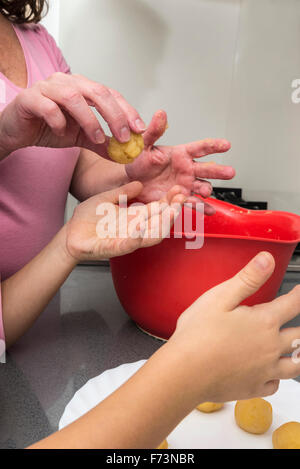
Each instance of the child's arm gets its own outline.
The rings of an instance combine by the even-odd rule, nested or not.
[[[22,269],[10,278],[3,282],[1,286],[2,294],[2,314],[7,348],[11,345],[24,334],[27,329],[31,326],[67,278],[77,263],[75,259],[70,256],[65,248],[66,244],[66,227],[64,227],[46,247],[28,264]]]
[[[32,448],[92,448],[97,449],[156,448],[181,420],[200,403],[206,401],[223,402],[273,394],[278,389],[279,379],[296,377],[300,372],[300,364],[283,355],[293,351],[292,341],[300,337],[300,328],[281,329],[282,325],[300,313],[300,287],[295,288],[292,292],[269,303],[252,307],[238,306],[242,301],[253,294],[268,280],[274,269],[274,260],[269,253],[261,253],[233,278],[211,290],[198,299],[180,318],[173,336],[130,380],[87,414],[61,431],[32,446]]]
[[[95,196],[77,207],[71,220],[61,230],[43,251],[21,270],[9,279],[3,282],[1,286],[2,298],[2,314],[7,346],[15,342],[34,322],[80,260],[99,260],[129,253],[141,247],[157,244],[162,240],[162,236],[156,239],[133,238],[129,236],[125,238],[115,236],[108,239],[101,239],[101,234],[97,235],[96,228],[102,218],[105,225],[105,219],[95,213],[101,203],[110,204],[118,212],[118,205],[119,195],[127,195],[128,199],[137,197],[142,188],[142,183],[132,183],[118,189]],[[171,224],[175,214],[175,209],[170,208],[172,203],[182,205],[185,199],[180,193],[181,189],[175,186],[168,194],[160,214],[152,217],[150,211],[150,206],[143,216],[150,224],[154,221],[160,222],[163,211],[169,209]],[[124,234],[124,227],[117,226],[117,234],[120,229]]]

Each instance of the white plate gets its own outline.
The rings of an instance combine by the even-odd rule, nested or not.
[[[292,380],[281,382],[279,392],[266,399],[273,405],[273,425],[265,435],[252,435],[242,431],[234,422],[234,409],[235,403],[227,403],[221,411],[211,414],[205,414],[196,410],[187,416],[168,437],[169,447],[175,449],[265,449],[272,449],[272,432],[282,424],[292,420],[300,421],[300,384]],[[74,396],[66,407],[59,424],[60,429],[71,423],[97,405],[125,382],[144,364],[145,360],[122,365],[114,369],[109,370],[87,382]]]

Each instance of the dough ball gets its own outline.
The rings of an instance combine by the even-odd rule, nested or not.
[[[235,419],[238,426],[247,432],[255,434],[262,434],[266,432],[270,427],[272,423],[272,407],[270,403],[263,399],[259,398],[254,398],[254,399],[239,401],[236,403],[235,410]]]
[[[168,444],[167,440],[164,440],[159,446],[157,449],[161,450],[166,449],[168,449]]]
[[[274,449],[300,449],[300,422],[290,422],[283,425],[274,431],[272,439],[273,439],[273,445]]]
[[[215,412],[219,410],[224,407],[224,404],[222,403],[218,403],[206,402],[197,406],[197,410],[198,410],[205,413],[210,413]]]
[[[144,141],[142,135],[131,133],[131,138],[128,142],[124,143],[118,142],[113,136],[110,140],[108,148],[108,154],[110,158],[118,163],[123,164],[127,164],[131,163],[140,155],[144,148]]]

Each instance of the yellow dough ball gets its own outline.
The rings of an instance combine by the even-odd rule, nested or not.
[[[215,412],[219,410],[224,407],[224,404],[222,403],[218,403],[206,402],[197,406],[197,410],[198,410],[205,413],[210,413]]]
[[[259,398],[255,398],[249,400],[239,401],[236,403],[235,410],[235,418],[237,425],[245,431],[249,433],[258,434],[262,434],[266,432],[270,427],[272,423],[272,407],[270,403],[263,399]]]
[[[273,444],[273,449],[300,449],[300,422],[290,422],[283,425],[273,432],[273,438],[272,436]]]
[[[168,449],[168,444],[167,440],[164,440],[159,446],[157,449],[161,450],[166,449]]]
[[[118,163],[123,164],[128,164],[133,162],[141,153],[144,149],[144,141],[142,135],[134,134],[136,133],[131,133],[131,138],[128,142],[124,143],[118,142],[113,136],[110,140],[108,148],[108,154],[110,158]]]

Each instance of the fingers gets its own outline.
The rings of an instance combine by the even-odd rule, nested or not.
[[[182,193],[182,188],[179,186],[174,186],[166,195],[161,201],[153,202],[147,205],[140,204],[138,208],[139,208],[140,212],[144,211],[145,215],[145,220],[150,219],[151,214],[158,214],[168,206],[174,204],[178,204],[178,203],[182,206],[187,198]],[[115,189],[102,193],[96,196],[98,204],[102,202],[110,202],[117,205],[121,200],[121,205],[123,205],[122,196],[126,196],[126,200],[131,200],[137,198],[143,188],[143,184],[138,181],[134,181],[117,189]],[[157,205],[158,209],[155,208]],[[124,203],[126,202],[124,199]]]
[[[278,316],[280,327],[286,323],[296,317],[300,312],[300,284],[291,291],[288,294],[280,296],[267,305],[267,307],[270,311],[270,314],[275,314]]]
[[[148,146],[153,146],[160,137],[165,133],[167,126],[167,115],[165,111],[161,110],[160,110],[155,113],[149,126],[143,136],[146,148]]]
[[[138,113],[125,99],[120,93],[113,89],[109,88],[109,90],[112,95],[126,114],[128,121],[129,124],[132,130],[137,133],[144,132],[146,129],[146,125]]]
[[[207,198],[211,196],[213,189],[211,183],[207,181],[202,180],[198,180],[194,182],[193,188],[193,192],[200,195],[204,198]]]
[[[289,328],[283,329],[280,331],[281,353],[282,355],[287,354],[293,353],[298,347],[300,352],[300,327],[296,327],[294,328]]]
[[[34,116],[45,121],[46,123],[51,129],[55,135],[59,136],[63,136],[65,131],[66,125],[66,119],[63,113],[57,104],[50,99],[43,96],[35,91],[32,89],[20,94],[16,99],[16,102],[20,109],[21,113],[22,113],[28,116]]]
[[[97,209],[104,203],[120,204],[120,208],[126,208],[129,216],[128,238],[136,239],[143,236],[146,241],[144,247],[156,244],[168,235],[173,224],[176,216],[178,216],[186,198],[181,192],[182,190],[180,186],[173,187],[168,193],[165,198],[160,201],[154,202],[147,205],[140,204],[131,206],[127,209],[127,204],[128,200],[136,198],[139,194],[144,186],[139,182],[133,182],[120,188],[95,196],[95,203],[97,207],[96,214],[100,211]],[[131,248],[137,245],[133,242]],[[122,200],[123,195],[126,199]],[[125,249],[125,244],[122,245]]]
[[[259,394],[259,397],[266,397],[275,394],[278,390],[280,385],[280,381],[279,379],[277,380],[273,380],[268,382],[263,386],[262,390]]]
[[[142,236],[135,238],[130,236],[120,241],[120,243],[118,252],[117,252],[116,256],[120,256],[132,253],[141,247],[142,247],[143,240]]]
[[[157,216],[160,216],[164,211],[164,215],[169,215],[162,219],[156,220],[160,222],[159,226],[160,228],[163,226],[168,229],[168,233],[169,233],[175,219],[179,215],[186,200],[186,195],[182,194],[180,186],[174,186],[166,195],[164,198],[159,201],[150,203],[146,206],[147,210],[147,219],[152,220]],[[165,231],[162,228],[161,231]]]
[[[147,205],[147,213],[146,218],[147,220],[143,246],[145,247],[149,247],[159,243],[168,236],[176,218],[179,215],[186,200],[186,196],[180,192],[182,191],[181,186],[174,186],[167,194],[165,198],[158,202],[153,202]]]
[[[275,267],[275,262],[271,254],[267,252],[262,252],[250,261],[248,265],[235,276],[229,280],[209,291],[208,294],[213,296],[211,298],[219,298],[222,303],[222,307],[226,309],[231,310],[235,308],[247,298],[251,296],[263,286],[265,282],[269,279],[273,272]]]
[[[214,179],[231,180],[235,175],[235,169],[230,166],[226,166],[217,164],[213,162],[212,163],[208,162],[206,163],[194,162],[194,173],[196,178]]]
[[[212,154],[217,153],[221,153],[226,152],[232,147],[229,141],[222,139],[206,139],[187,144],[186,147],[187,151],[192,158],[198,158]]]
[[[290,357],[284,357],[280,358],[279,363],[277,367],[277,374],[279,379],[292,379],[298,377],[300,374],[300,360],[295,360],[294,358]]]
[[[281,351],[282,355],[289,354],[293,354],[289,357],[282,356],[279,360],[276,370],[276,374],[279,379],[290,379],[295,378],[300,375],[300,327],[293,328],[284,329],[280,331],[280,337]],[[291,299],[293,298],[293,295],[290,295]],[[285,295],[287,298],[289,295]]]
[[[114,204],[118,204],[120,200],[120,196],[126,196],[128,200],[131,200],[135,198],[139,195],[143,188],[143,184],[137,181],[134,181],[130,183],[119,188],[106,192],[99,195],[99,203],[102,201],[106,202],[110,202]]]
[[[200,211],[202,214],[204,210],[204,214],[210,216],[215,214],[216,212],[215,208],[210,205],[199,198],[194,196],[191,196],[187,198],[186,203],[191,205],[191,206],[194,210],[199,211]]]
[[[97,110],[107,123],[113,135],[121,142],[125,142],[129,141],[131,134],[130,129],[137,133],[142,133],[145,129],[145,125],[136,110],[128,104],[122,95],[116,91],[103,85],[91,81],[84,77],[76,74],[74,77],[84,96]]]
[[[156,201],[146,205],[138,204],[131,205],[128,209],[128,238],[141,238],[143,247],[149,247],[159,243],[163,239],[162,216],[163,212],[165,212],[169,206],[166,202]]]
[[[115,138],[121,142],[127,142],[130,138],[130,129],[139,134],[145,130],[145,125],[135,109],[127,103],[125,99],[117,92],[91,80],[79,75],[69,75],[60,73],[56,73],[47,80],[36,84],[36,88],[41,90],[43,96],[55,101],[58,105],[63,107],[75,120],[85,132],[93,143],[99,144],[104,143],[105,139],[104,132],[96,117],[89,106],[94,106],[110,127],[111,131]]]
[[[123,142],[129,141],[131,135],[130,132],[130,128],[127,117],[123,110],[106,87],[102,85],[95,84],[91,90],[91,86],[83,86],[82,91],[86,97],[93,101],[93,105],[107,123],[112,133],[118,141]]]
[[[181,193],[182,189],[180,186],[173,187],[162,200],[145,205],[141,204],[135,204],[128,206],[122,206],[120,196],[125,195],[132,198],[136,197],[142,188],[142,184],[134,182],[116,190],[101,194],[97,199],[96,215],[102,215],[107,210],[102,204],[106,202],[115,203],[121,202],[118,208],[118,216],[112,218],[112,236],[110,240],[106,240],[105,252],[108,257],[112,257],[112,253],[116,256],[127,254],[141,248],[153,246],[161,242],[169,233],[175,219],[179,214],[187,197]],[[105,224],[105,235],[107,235],[107,228]]]
[[[167,202],[169,205],[173,203],[177,196],[182,196],[186,201],[186,197],[183,194],[183,189],[181,186],[177,185],[171,188],[166,195],[161,201],[167,201]]]
[[[58,87],[55,82],[41,82],[40,87],[42,94],[49,99],[63,108],[78,124],[83,130],[89,139],[96,144],[100,144],[105,142],[105,134],[98,120],[87,103],[79,89],[73,86],[66,87],[64,86]]]

